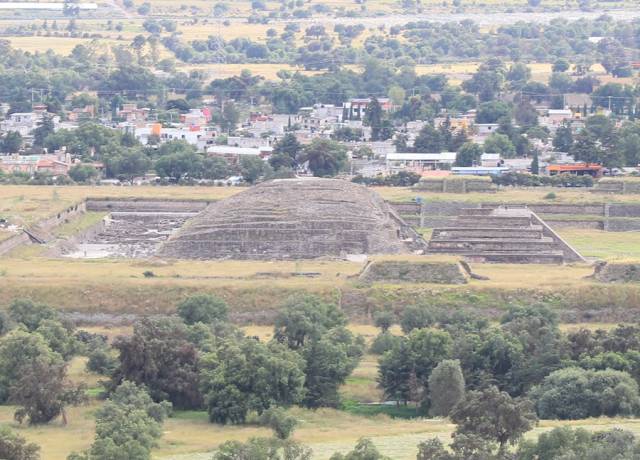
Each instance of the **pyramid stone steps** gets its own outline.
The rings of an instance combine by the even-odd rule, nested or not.
[[[434,229],[432,235],[432,239],[464,237],[473,238],[501,238],[505,239],[509,238],[518,239],[525,238],[529,239],[536,238],[542,238],[542,227],[538,226],[533,226],[529,229],[517,228],[501,228],[497,227],[485,228],[456,228],[450,227],[446,228]]]
[[[490,208],[463,208],[454,225],[446,228],[434,229],[428,245],[428,252],[461,255],[471,261],[497,263],[562,263],[568,258],[573,261],[581,260],[581,256],[570,247],[537,216],[527,208],[519,207],[508,207]]]

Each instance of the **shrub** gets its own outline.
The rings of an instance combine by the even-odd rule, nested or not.
[[[265,426],[267,426],[273,430],[276,437],[283,440],[289,438],[293,432],[297,424],[297,420],[293,417],[287,415],[283,408],[270,408],[262,414],[260,421]]]
[[[435,368],[429,377],[428,382],[429,393],[431,402],[430,415],[447,417],[455,405],[464,398],[465,390],[465,383],[459,360],[442,360]]]
[[[388,332],[380,334],[376,336],[371,344],[370,348],[370,352],[374,354],[381,355],[390,350],[397,344],[400,338]]]
[[[533,388],[530,393],[531,398],[535,401],[538,414],[541,418],[562,419],[581,419],[590,417],[609,416],[630,416],[638,413],[640,409],[640,397],[638,393],[638,385],[628,373],[609,369],[605,370],[586,370],[578,368],[567,368],[553,372],[545,378],[541,385]]]
[[[188,298],[178,305],[177,310],[179,315],[185,323],[191,325],[198,322],[209,324],[220,321],[227,321],[228,305],[221,299],[215,296],[207,294],[198,294]]]
[[[109,352],[108,348],[102,347],[104,348],[97,348],[90,352],[86,367],[88,371],[107,376],[111,376],[117,367],[118,365],[118,359],[114,354]]]
[[[39,460],[40,458],[39,452],[40,448],[35,444],[26,442],[24,438],[12,432],[7,426],[3,427],[0,427],[0,459],[17,460]]]
[[[408,334],[413,330],[431,326],[435,321],[434,315],[427,306],[421,305],[411,305],[406,307],[401,318],[400,323],[403,333]]]
[[[13,301],[9,307],[9,315],[11,319],[17,323],[22,324],[30,331],[36,330],[44,320],[52,320],[57,319],[57,312],[48,306],[43,304],[37,304],[30,300],[26,299],[18,299]]]

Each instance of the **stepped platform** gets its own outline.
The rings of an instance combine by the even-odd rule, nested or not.
[[[462,255],[467,261],[485,263],[529,263],[560,264],[568,262],[584,262],[583,258],[532,211],[525,207],[490,207],[462,209],[453,226],[434,229],[428,245],[428,252],[435,253]]]
[[[406,253],[419,249],[426,250],[426,243],[375,191],[347,181],[328,179],[306,178],[274,180],[260,184],[234,196],[211,204],[163,243],[158,252],[161,257],[196,259],[305,259],[329,256],[339,257],[351,254],[389,254]]]

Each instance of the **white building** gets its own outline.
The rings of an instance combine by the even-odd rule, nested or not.
[[[417,172],[426,170],[449,169],[454,163],[456,159],[456,152],[442,152],[440,153],[391,153],[386,155],[386,161],[387,169],[391,172],[396,172],[402,170],[409,170]]]

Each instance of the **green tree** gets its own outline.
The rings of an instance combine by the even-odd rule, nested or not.
[[[176,408],[187,409],[201,407],[202,400],[198,387],[198,354],[194,345],[190,342],[187,328],[182,322],[169,318],[148,318],[135,323],[132,336],[117,338],[113,347],[119,351],[119,365],[112,378],[112,388],[127,380],[147,387],[151,396],[157,401],[166,400],[171,401]]]
[[[386,333],[391,327],[395,322],[396,320],[395,314],[389,310],[383,310],[375,313],[374,316],[374,322],[375,326],[381,329],[381,333]]]
[[[566,59],[562,58],[556,60],[553,64],[552,69],[553,72],[565,72],[569,70],[570,68],[570,64]]]
[[[255,156],[243,156],[240,161],[240,171],[245,181],[251,184],[255,183],[256,181],[266,173],[266,164],[262,158]]]
[[[221,129],[225,132],[230,133],[234,131],[240,119],[240,113],[233,101],[228,101],[224,103],[220,116],[220,120],[219,122]]]
[[[269,161],[272,167],[277,170],[282,167],[291,168],[296,165],[296,159],[302,148],[302,147],[294,133],[287,133],[283,138],[276,143],[274,147],[273,154]]]
[[[329,139],[315,138],[312,142],[303,148],[301,153],[297,159],[299,164],[308,162],[308,166],[311,172],[317,177],[334,176],[346,168],[348,161],[344,147],[338,143]]]
[[[390,458],[381,454],[370,439],[365,438],[361,438],[357,443],[353,450],[345,454],[336,453],[329,460],[391,460]]]
[[[413,399],[411,393],[420,393],[422,397],[420,402],[428,404],[428,379],[433,369],[437,366],[439,362],[449,357],[451,353],[452,339],[448,332],[426,329],[415,329],[402,341],[390,351],[385,353],[379,361],[378,382],[383,389],[386,397],[405,402]]]
[[[482,148],[478,145],[474,143],[466,142],[460,149],[457,153],[455,162],[455,166],[462,167],[468,167],[477,164],[480,160],[482,153]]]
[[[305,446],[290,440],[282,440],[270,438],[252,438],[244,443],[237,441],[228,441],[222,444],[212,459],[215,460],[295,460],[310,460],[312,455],[311,449]]]
[[[9,391],[9,401],[13,404],[20,406],[14,414],[15,419],[21,423],[26,420],[30,425],[47,423],[61,415],[65,425],[67,421],[65,407],[69,405],[77,405],[85,401],[85,386],[75,386],[66,379],[66,364],[52,359],[47,354],[32,359],[20,366],[18,378],[14,381]]]
[[[573,135],[571,127],[568,123],[564,122],[561,126],[557,128],[556,133],[553,139],[553,145],[555,149],[561,152],[569,152],[573,145]]]
[[[130,382],[124,382],[115,389],[108,401],[96,412],[96,433],[95,440],[90,449],[88,459],[126,459],[147,460],[151,458],[150,451],[162,434],[162,423],[170,411],[170,403],[155,404],[143,389]]]
[[[569,427],[558,427],[546,433],[541,433],[536,441],[524,441],[520,444],[517,454],[518,460],[542,460],[559,458],[589,460],[635,458],[640,449],[640,445],[633,433],[616,428],[608,431],[590,432],[582,428],[573,429]]]
[[[326,302],[318,296],[310,295],[300,295],[288,298],[281,307],[279,312],[275,319],[274,338],[279,341],[285,343],[292,349],[298,349],[304,346],[309,339],[317,339],[333,328],[346,326],[347,322],[346,316],[334,303]]]
[[[494,132],[485,140],[484,145],[484,151],[488,153],[496,153],[500,154],[504,158],[511,158],[515,156],[516,151],[515,147],[507,135]]]
[[[435,317],[431,309],[425,305],[418,304],[416,305],[410,305],[406,307],[402,313],[400,324],[402,331],[406,334],[408,334],[415,329],[425,328],[435,324]]]
[[[514,445],[522,438],[523,434],[530,430],[537,423],[537,419],[532,402],[526,399],[512,399],[508,393],[499,391],[496,387],[492,386],[482,391],[471,391],[467,393],[466,398],[456,405],[450,415],[451,420],[458,425],[455,433],[475,435],[487,441],[499,443],[499,453],[504,453],[508,444]]]
[[[130,149],[107,159],[106,164],[107,174],[111,177],[119,177],[132,183],[134,178],[144,174],[151,168],[151,162],[147,156],[137,149]]]
[[[85,164],[77,164],[70,168],[69,173],[68,173],[72,180],[78,183],[84,183],[88,182],[92,179],[98,177],[99,173],[97,169],[91,165]]]
[[[576,161],[583,161],[589,163],[603,163],[605,159],[605,151],[598,140],[590,132],[581,132],[577,137],[569,152],[573,156]]]
[[[441,153],[447,146],[443,140],[441,132],[429,124],[426,124],[420,131],[414,142],[414,150],[418,152],[433,153]]]
[[[36,303],[28,299],[16,299],[9,305],[9,317],[16,323],[24,325],[28,331],[33,331],[37,329],[44,320],[55,320],[58,316],[56,311],[47,305]]]
[[[277,407],[272,407],[263,413],[260,419],[261,424],[267,426],[273,430],[277,438],[284,440],[289,438],[292,434],[298,422],[294,417],[287,415],[284,409]]]
[[[376,97],[372,97],[367,107],[363,121],[363,125],[371,127],[371,140],[376,141],[380,140],[380,133],[382,125],[383,117],[383,113],[381,105]]]
[[[80,344],[73,334],[72,328],[67,327],[58,321],[46,319],[46,320],[41,321],[35,332],[43,337],[52,351],[56,352],[66,360],[70,359],[80,351]]]
[[[19,378],[21,374],[21,368],[27,365],[32,361],[39,357],[47,357],[53,363],[61,363],[62,359],[59,355],[51,351],[42,336],[38,334],[29,333],[21,329],[17,329],[0,338],[0,402],[6,402],[10,395],[10,388]]]
[[[40,452],[40,447],[33,443],[29,443],[22,437],[14,433],[6,426],[2,426],[0,429],[0,458],[10,460],[40,460],[39,450]]]
[[[203,156],[193,151],[185,151],[164,155],[157,159],[154,166],[156,173],[162,177],[166,177],[171,178],[178,182],[187,178],[198,178],[202,177],[203,167]]]
[[[544,418],[577,419],[591,417],[625,415],[636,415],[640,409],[640,397],[638,393],[638,385],[628,373],[609,369],[605,370],[587,370],[576,368],[568,368],[558,370],[549,374],[539,386],[533,388],[530,394],[535,401],[537,410],[540,416]]]
[[[459,360],[442,360],[434,369],[430,375],[428,381],[428,386],[431,404],[430,407],[430,415],[447,417],[454,406],[464,398],[465,392],[465,383]]]
[[[306,342],[300,353],[304,360],[305,392],[302,404],[309,408],[326,407],[338,407],[340,402],[338,390],[357,366],[364,351],[364,340],[360,337],[356,337],[344,327],[338,327],[330,330],[319,338],[315,337]]]
[[[200,362],[200,385],[211,422],[240,424],[245,422],[248,411],[256,411],[260,414],[274,405],[289,405],[299,402],[302,396],[305,377],[300,356],[281,344],[275,342],[265,345],[251,338],[239,337],[228,337],[217,342],[214,350],[204,355]]]
[[[531,173],[537,176],[540,172],[539,161],[539,155],[537,150],[535,150],[533,154],[533,156],[531,166]]]
[[[177,308],[178,314],[186,324],[191,325],[198,322],[209,324],[220,321],[227,321],[228,307],[226,302],[217,296],[206,294],[196,294],[189,297],[180,303]]]
[[[36,128],[33,132],[33,145],[37,147],[43,147],[45,144],[45,139],[50,135],[54,133],[55,128],[53,120],[51,116],[45,114],[41,120],[38,123]]]
[[[15,131],[10,131],[5,134],[5,136],[1,139],[0,148],[1,151],[7,153],[17,153],[21,148],[23,143],[23,139],[19,132]]]
[[[480,104],[476,114],[476,122],[482,124],[497,123],[502,117],[511,117],[511,106],[505,102],[499,101],[491,101]]]

